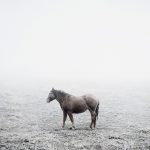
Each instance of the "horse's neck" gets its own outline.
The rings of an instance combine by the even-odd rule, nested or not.
[[[59,92],[57,95],[57,99],[56,97],[57,101],[61,104],[60,105],[62,104],[64,100],[64,96],[62,96]]]

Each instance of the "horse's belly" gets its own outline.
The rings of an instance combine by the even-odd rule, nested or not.
[[[81,113],[86,111],[87,109],[87,107],[86,106],[82,107],[84,106],[77,106],[79,107],[75,107],[72,112],[75,113]]]

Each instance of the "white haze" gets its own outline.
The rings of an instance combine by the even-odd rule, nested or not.
[[[150,16],[150,0],[131,0],[121,1],[117,0],[113,1],[103,0],[94,0],[90,1],[86,0],[65,1],[61,0],[13,0],[1,0],[0,3],[0,81],[4,83],[7,82],[12,82],[52,80],[95,81],[105,80],[114,81],[118,80],[122,81],[135,80],[144,80],[148,81],[150,78]]]

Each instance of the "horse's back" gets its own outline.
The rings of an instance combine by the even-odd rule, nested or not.
[[[88,94],[81,96],[85,99],[87,100],[85,101],[89,101],[98,102],[99,101],[97,97],[92,94]]]

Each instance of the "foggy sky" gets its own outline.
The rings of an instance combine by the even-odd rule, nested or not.
[[[150,79],[150,58],[150,0],[128,0],[124,1],[114,0],[116,1],[105,0],[101,1],[97,0],[92,1],[84,0],[78,0],[74,1],[70,0],[66,1],[60,0],[23,0],[17,0],[13,1],[9,0],[1,0],[0,3],[0,81],[22,80],[41,80],[45,79],[74,80],[133,80]]]

